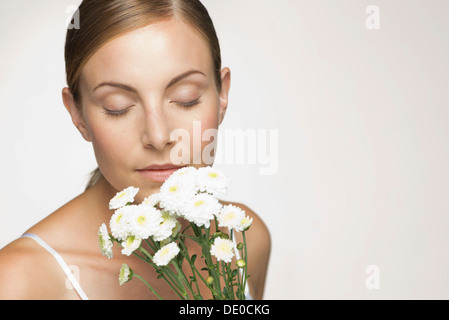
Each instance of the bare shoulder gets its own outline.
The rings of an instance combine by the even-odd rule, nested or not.
[[[70,299],[71,292],[65,288],[66,277],[64,273],[53,255],[32,239],[28,238],[18,238],[0,250],[0,300],[5,300],[18,299],[22,300],[37,299]],[[63,225],[68,223],[61,218],[67,211],[69,206],[65,205],[35,225],[27,231],[39,235],[46,243],[49,239],[51,244],[61,243],[59,234],[70,231]],[[51,246],[59,253],[61,248]]]
[[[26,274],[25,272],[25,277],[20,274],[24,273],[22,269],[30,262],[26,260],[27,253],[26,255],[27,250],[23,245],[23,240],[20,239],[13,242],[0,250],[0,300],[11,299],[18,299],[25,298],[24,293],[28,291],[26,287],[27,285]]]
[[[49,254],[30,239],[25,238],[21,238],[12,242],[8,245],[0,250],[0,300],[10,300],[19,299],[23,300],[34,299],[51,299],[60,296],[54,283],[61,280],[54,272],[53,262],[48,256]]]
[[[259,215],[255,213],[252,209],[245,205],[240,203],[222,201],[223,205],[231,204],[245,211],[248,216],[253,219],[251,227],[245,234],[247,240],[248,260],[248,272],[250,275],[250,281],[251,293],[255,299],[262,299],[268,267],[271,250],[271,236],[268,228]],[[242,235],[239,233],[236,234],[237,241],[242,241]]]

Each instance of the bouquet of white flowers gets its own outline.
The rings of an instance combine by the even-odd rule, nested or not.
[[[244,300],[248,276],[247,250],[245,233],[251,225],[252,219],[241,209],[233,205],[222,206],[215,196],[226,192],[230,181],[223,173],[213,167],[204,167],[197,169],[193,167],[184,167],[173,173],[162,185],[159,192],[148,197],[140,204],[133,204],[138,188],[130,187],[118,193],[109,203],[109,208],[115,211],[109,223],[111,234],[104,223],[99,231],[99,242],[103,255],[112,258],[112,249],[114,241],[122,247],[121,253],[128,256],[132,254],[147,262],[157,271],[158,279],[164,279],[181,299],[203,300],[198,284],[201,280],[211,292],[214,299]],[[127,265],[123,264],[120,271],[119,280],[121,285],[136,277],[143,281],[158,298],[163,299],[144,278],[138,275]],[[197,254],[190,255],[185,239],[190,239],[200,246],[205,266],[198,271]],[[237,244],[234,231],[242,232],[243,243]],[[188,226],[182,231],[181,219],[188,221]],[[190,268],[191,276],[186,276],[183,267]],[[211,222],[217,231],[211,234]],[[231,265],[233,257],[236,256],[236,266]],[[219,229],[226,228],[228,233]]]

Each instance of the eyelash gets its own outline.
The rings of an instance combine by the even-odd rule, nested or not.
[[[123,110],[117,111],[115,111],[104,108],[104,113],[111,116],[116,117],[124,116],[129,110],[129,109],[134,106],[131,106]]]
[[[176,102],[175,103],[180,106],[184,108],[190,108],[199,104],[200,103],[201,103],[200,97],[192,101],[186,103]]]
[[[123,110],[117,111],[115,111],[104,108],[104,113],[111,116],[116,117],[120,117],[126,115],[126,114],[132,106],[129,107]],[[197,105],[202,102],[201,101],[200,98],[198,98],[194,100],[186,103],[176,102],[175,103],[180,106],[184,108],[190,108]]]

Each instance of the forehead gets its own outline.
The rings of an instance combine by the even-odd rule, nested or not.
[[[180,20],[172,19],[159,22],[131,31],[111,40],[101,47],[89,60],[83,69],[82,78],[88,87],[92,87],[101,82],[114,80],[127,83],[144,90],[146,86],[154,88],[158,86],[162,86],[181,73],[193,69],[197,69],[212,77],[213,71],[213,64],[208,44],[199,32]]]

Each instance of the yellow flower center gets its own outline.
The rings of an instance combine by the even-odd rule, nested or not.
[[[209,176],[209,177],[213,178],[217,178],[218,176],[219,175],[213,172],[212,172],[208,174]]]
[[[204,202],[203,200],[198,200],[200,201],[196,201],[194,204],[195,206],[199,206],[205,203]]]
[[[162,217],[163,221],[159,224],[161,225],[165,223],[170,221],[171,219],[171,217],[168,212],[164,211],[163,210]]]
[[[235,212],[229,212],[225,215],[224,220],[227,221],[233,221],[231,220],[235,219],[236,215]]]
[[[167,255],[168,253],[169,255],[170,250],[167,246],[166,248],[161,249],[160,255],[163,256]]]
[[[228,253],[232,250],[228,244],[229,243],[223,242],[220,245],[219,243],[218,249],[217,247],[218,251],[219,251],[223,253]]]
[[[146,217],[144,216],[139,216],[137,219],[137,223],[141,225],[143,225],[145,223],[146,219]]]
[[[121,197],[125,196],[126,192],[124,191],[123,191],[116,197],[119,198],[123,198]]]
[[[126,240],[127,245],[131,245],[135,240],[135,236],[129,236]]]
[[[172,192],[176,192],[178,190],[178,186],[173,186],[169,188],[169,191]]]

